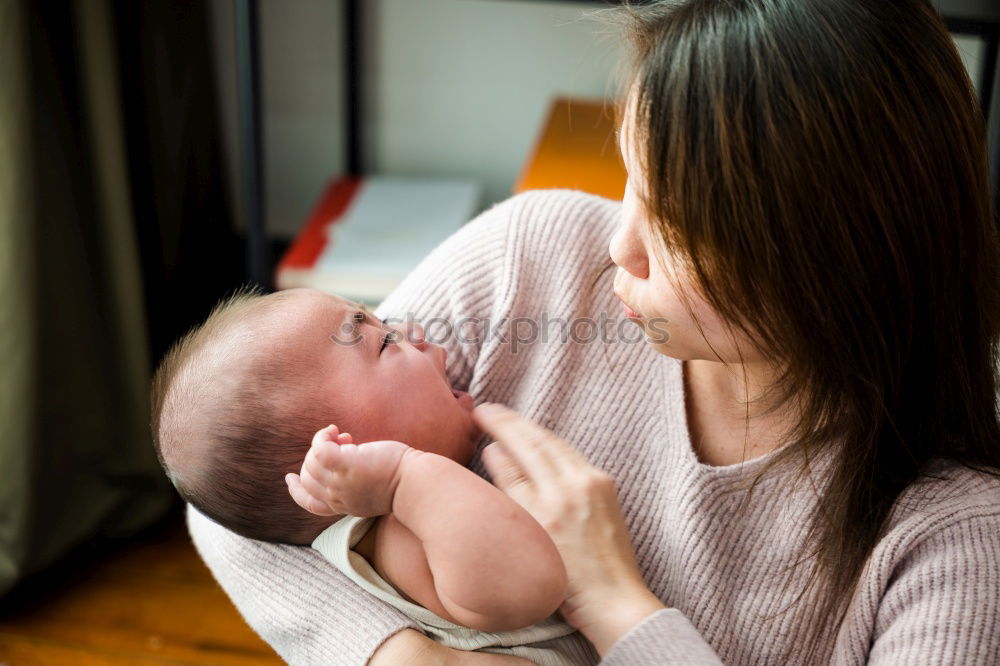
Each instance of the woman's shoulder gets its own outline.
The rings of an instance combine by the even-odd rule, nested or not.
[[[941,510],[957,506],[984,503],[995,507],[1000,511],[1000,469],[975,469],[950,459],[935,458],[928,464],[920,478],[910,485],[901,496],[905,503],[916,507],[923,506],[924,510],[934,509]]]
[[[902,492],[896,502],[889,521],[889,534],[911,547],[926,539],[947,532],[962,532],[965,538],[977,539],[978,530],[968,531],[970,526],[989,524],[1000,526],[1000,470],[977,470],[950,460],[935,459],[920,477]],[[989,535],[1000,548],[1000,530]]]
[[[1000,618],[995,582],[1000,576],[1000,478],[950,461],[938,460],[898,497],[887,529],[868,559],[853,601],[851,635],[860,631],[869,637],[871,661],[913,662],[900,654],[908,649],[913,654],[932,655],[931,663],[944,659],[966,663],[996,663],[995,659],[974,657],[997,651],[993,628]]]
[[[508,274],[519,284],[511,285],[519,293],[560,291],[569,286],[577,287],[610,261],[608,245],[617,225],[620,202],[578,191],[553,189],[529,191],[510,198],[494,208],[508,220],[506,244]]]
[[[536,189],[518,193],[496,204],[494,208],[506,208],[522,216],[538,219],[544,219],[557,224],[561,221],[576,225],[582,220],[598,220],[614,215],[620,206],[621,202],[578,190],[568,189]]]
[[[620,202],[579,191],[562,189],[548,189],[523,192],[495,205],[487,214],[505,218],[511,226],[511,239],[515,244],[536,249],[547,248],[564,250],[570,247],[592,247],[595,240],[609,239],[616,225]],[[599,250],[606,254],[606,244]]]

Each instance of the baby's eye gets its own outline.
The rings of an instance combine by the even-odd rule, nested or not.
[[[379,353],[381,354],[389,343],[396,341],[395,337],[396,333],[395,331],[389,331],[383,338],[383,342]]]

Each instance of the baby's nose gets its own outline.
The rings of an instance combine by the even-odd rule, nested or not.
[[[418,322],[406,322],[406,330],[407,338],[414,346],[420,346],[424,344],[425,340],[425,332],[423,328]]]

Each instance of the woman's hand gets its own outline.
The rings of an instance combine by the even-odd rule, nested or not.
[[[614,481],[609,475],[593,466],[569,444],[544,428],[501,405],[485,404],[473,410],[476,422],[497,441],[484,449],[481,457],[495,485],[524,507],[547,531],[561,554],[569,580],[568,595],[560,610],[568,623],[580,630],[603,656],[624,633],[650,615],[665,607],[647,588],[637,567],[629,534],[621,510]]]
[[[481,652],[455,650],[442,645],[423,634],[411,629],[405,629],[388,638],[376,651],[368,662],[368,666],[462,666],[467,664],[473,666],[532,666],[533,662],[518,657]]]

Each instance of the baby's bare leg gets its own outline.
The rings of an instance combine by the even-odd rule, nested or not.
[[[392,508],[393,516],[421,541],[433,579],[433,585],[441,604],[457,623],[485,631],[503,631],[527,626],[546,618],[558,609],[565,597],[567,579],[559,553],[543,528],[519,505],[501,491],[456,462],[439,455],[415,451],[401,460]],[[395,572],[386,572],[400,584],[406,573],[404,566]]]

